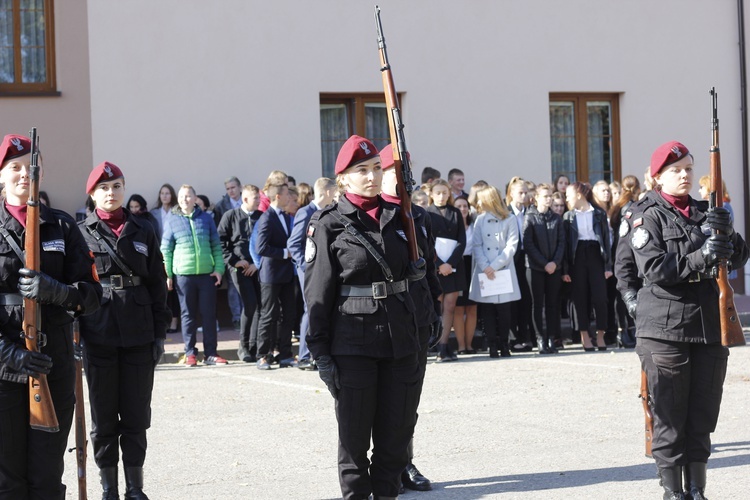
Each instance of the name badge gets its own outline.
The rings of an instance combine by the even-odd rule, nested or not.
[[[148,247],[146,244],[139,242],[134,242],[134,247],[137,252],[142,254],[146,256],[148,256]]]
[[[42,250],[45,251],[61,252],[61,253],[65,254],[65,242],[62,238],[57,240],[53,240],[42,242]]]

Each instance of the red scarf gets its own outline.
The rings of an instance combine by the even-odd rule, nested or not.
[[[381,193],[381,198],[388,202],[398,205],[400,205],[401,201],[402,200],[398,197],[389,195],[385,193]]]
[[[26,227],[27,211],[27,206],[25,203],[19,206],[9,205],[6,200],[5,206],[10,215],[18,221],[24,228]]]
[[[690,216],[690,210],[689,195],[679,196],[673,196],[663,192],[664,191],[658,191],[661,195],[666,201],[677,209],[681,214],[687,218],[691,217]]]
[[[124,210],[121,207],[113,212],[108,212],[97,208],[96,212],[99,217],[113,232],[118,238],[123,230],[126,218]]]
[[[380,205],[378,196],[372,197],[366,197],[350,193],[346,193],[345,196],[354,206],[362,210],[376,222],[379,223],[380,211]]]

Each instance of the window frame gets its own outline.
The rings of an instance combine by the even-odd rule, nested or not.
[[[612,146],[611,165],[612,178],[608,182],[621,179],[621,153],[620,140],[619,93],[587,93],[555,92],[549,94],[549,104],[556,102],[572,102],[574,110],[576,139],[575,143],[576,179],[583,182],[589,182],[588,143],[588,136],[587,103],[594,101],[609,101],[611,112],[610,120],[611,130],[611,142]],[[552,172],[554,178],[556,172]]]
[[[54,0],[43,0],[44,6],[45,28],[45,60],[47,80],[45,82],[25,83],[16,81],[12,83],[0,83],[0,97],[48,96],[59,96],[61,92],[57,91],[56,72],[56,67],[54,7]],[[20,38],[21,29],[20,12],[20,0],[11,0],[12,4],[11,10],[13,18],[14,77],[20,80],[22,73],[22,60]]]

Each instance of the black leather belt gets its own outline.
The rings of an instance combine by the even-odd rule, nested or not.
[[[131,287],[138,286],[143,284],[141,278],[138,276],[112,275],[100,279],[100,284],[104,287],[109,287],[113,289],[122,289],[126,287]]]
[[[19,293],[2,293],[0,296],[0,305],[23,305],[23,296]]]
[[[395,282],[376,282],[369,285],[342,285],[340,295],[347,297],[372,297],[376,299],[383,299],[390,295],[408,291],[408,280],[402,280]]]

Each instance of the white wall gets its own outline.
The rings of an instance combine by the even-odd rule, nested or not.
[[[539,182],[550,178],[549,92],[621,92],[620,117],[623,174],[641,175],[655,147],[671,138],[683,141],[695,154],[698,174],[707,173],[710,117],[709,87],[718,87],[724,172],[737,208],[742,207],[736,3],[730,2],[629,0],[510,1],[382,0],[380,7],[397,90],[402,91],[406,134],[417,172],[426,164],[445,172],[454,167],[463,168],[469,183],[481,177],[500,186],[516,173]],[[89,22],[94,163],[109,159],[124,168],[129,192],[141,192],[152,205],[161,182],[192,183],[215,202],[223,191],[222,179],[235,174],[244,182],[262,184],[268,171],[279,168],[309,183],[320,175],[319,92],[379,92],[381,88],[372,0],[256,1],[98,0],[89,4]],[[738,222],[743,225],[745,214],[738,213]]]

